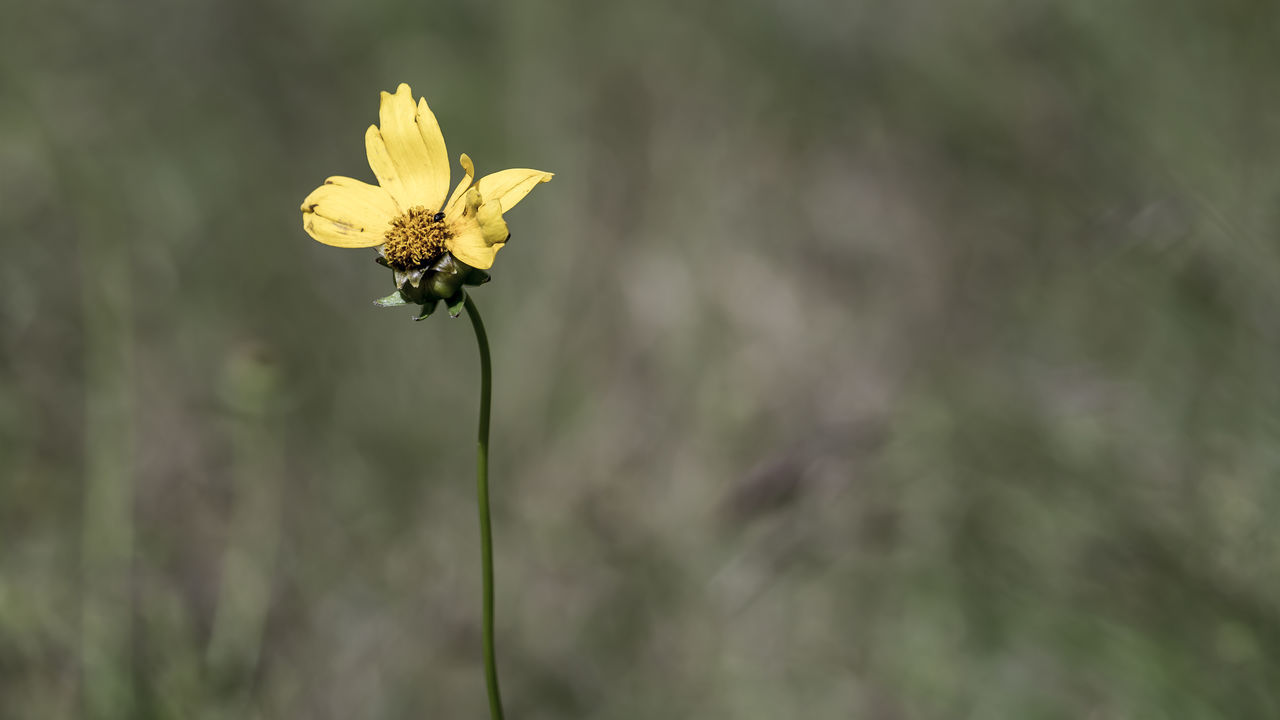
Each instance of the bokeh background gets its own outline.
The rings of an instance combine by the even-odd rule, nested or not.
[[[489,0],[468,3],[2,0],[0,63],[0,718],[484,718],[473,462],[477,361],[468,323],[371,306],[391,285],[371,253],[322,247],[302,233],[299,201],[329,174],[372,180],[362,148],[381,91],[406,81],[436,109],[453,157],[467,151],[483,173],[515,165],[558,173],[508,216],[515,236],[477,296],[495,349],[494,459],[500,660],[509,715],[516,718],[1280,718],[1280,89],[1280,6],[1268,0],[745,0],[736,4]]]

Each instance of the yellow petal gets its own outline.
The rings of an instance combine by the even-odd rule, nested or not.
[[[539,183],[549,182],[554,177],[552,173],[529,169],[508,169],[485,176],[477,183],[480,193],[486,202],[499,202],[503,212],[509,211],[519,202]]]
[[[460,163],[464,169],[465,173],[464,177],[457,186],[450,197],[446,205],[446,214],[454,207],[457,202],[469,188],[474,176],[474,166],[471,160],[467,154],[463,153],[460,157]]]
[[[391,220],[399,214],[395,201],[383,188],[345,177],[330,177],[319,187],[307,196],[301,206],[304,230],[317,241],[332,246],[354,248],[375,246],[385,242],[384,234]]]
[[[402,211],[418,205],[433,210],[441,208],[448,192],[450,171],[446,146],[436,118],[423,98],[414,106],[410,86],[401,83],[394,94],[381,92],[380,126],[370,126],[366,133],[366,148],[370,166],[381,184],[395,199]]]
[[[489,269],[493,264],[495,256],[498,250],[505,246],[504,242],[490,244],[485,238],[485,234],[479,223],[474,221],[462,226],[454,226],[454,234],[448,242],[448,248],[453,255],[463,262],[473,267],[481,269]]]
[[[481,228],[486,243],[490,245],[502,244],[506,242],[510,235],[507,224],[502,216],[502,210],[498,203],[485,201],[478,209],[476,218]]]
[[[472,186],[458,197],[452,198],[445,211],[445,224],[452,225],[462,222],[465,216],[473,219],[482,202],[478,187]]]
[[[492,266],[496,252],[504,246],[509,234],[498,203],[483,201],[477,188],[472,187],[454,206],[455,217],[452,221],[448,220],[452,234],[447,244],[451,253],[461,261],[479,269],[487,269]]]

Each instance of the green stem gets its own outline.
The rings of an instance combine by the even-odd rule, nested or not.
[[[475,332],[480,357],[481,373],[481,392],[478,428],[477,475],[477,489],[481,538],[483,589],[483,635],[486,682],[491,716],[492,720],[504,720],[499,687],[494,646],[494,582],[491,525],[490,517],[488,483],[488,447],[491,395],[491,362],[487,336],[480,314],[469,294],[465,298],[465,307]]]

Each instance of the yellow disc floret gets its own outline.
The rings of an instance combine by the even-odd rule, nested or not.
[[[391,220],[391,227],[385,232],[385,242],[382,247],[382,254],[390,264],[406,269],[426,265],[441,256],[447,249],[446,241],[452,236],[440,213],[429,211],[420,205]]]

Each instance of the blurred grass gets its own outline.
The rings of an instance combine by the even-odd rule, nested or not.
[[[483,172],[524,165],[558,173],[509,218],[515,235],[481,294],[495,349],[494,477],[500,659],[512,717],[1280,718],[1279,444],[1280,290],[1280,97],[1273,91],[1280,7],[1258,0],[918,2],[808,0],[711,5],[480,2],[432,8],[388,0],[356,5],[143,0],[127,6],[56,0],[4,5],[0,57],[0,347],[0,718],[88,717],[93,706],[81,608],[105,600],[84,570],[104,530],[134,535],[123,600],[103,606],[128,624],[113,671],[130,680],[138,709],[116,717],[451,717],[483,714],[471,444],[476,370],[465,325],[371,308],[389,281],[367,254],[320,247],[301,232],[297,203],[328,174],[368,179],[360,133],[376,118],[376,92],[406,81],[433,103],[453,155],[468,151]],[[228,372],[253,385],[257,358],[271,358],[268,409],[246,411]],[[93,420],[103,398],[118,396],[121,420]],[[91,490],[103,471],[121,479],[101,502]],[[424,412],[426,402],[457,405],[455,419]],[[104,346],[129,361],[99,363]]]

